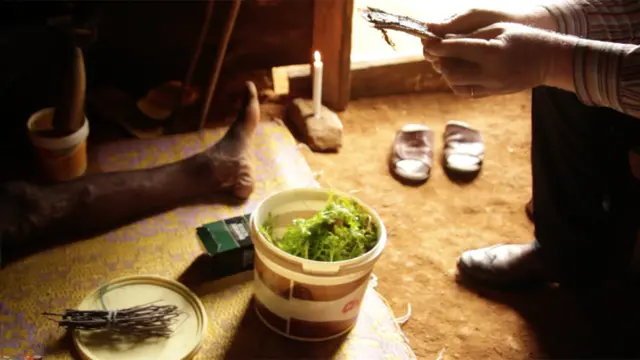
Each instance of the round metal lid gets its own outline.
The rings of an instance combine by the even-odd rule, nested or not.
[[[79,306],[78,310],[104,310],[103,304],[109,310],[114,310],[152,303],[168,305],[176,305],[184,314],[180,320],[174,326],[174,331],[171,336],[164,338],[153,338],[140,341],[124,340],[120,338],[116,339],[103,332],[90,332],[78,330],[73,331],[73,341],[81,356],[88,360],[117,360],[126,359],[131,360],[146,359],[163,360],[190,359],[194,357],[202,346],[206,332],[208,319],[203,304],[196,295],[183,285],[175,281],[157,276],[147,275],[143,276],[131,276],[114,279],[104,287],[96,289],[83,300]]]

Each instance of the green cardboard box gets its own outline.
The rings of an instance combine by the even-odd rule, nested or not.
[[[235,217],[206,224],[197,228],[197,234],[206,252],[212,257],[213,269],[215,275],[220,276],[228,276],[253,269],[254,259],[254,252],[249,223],[251,214],[244,215]]]

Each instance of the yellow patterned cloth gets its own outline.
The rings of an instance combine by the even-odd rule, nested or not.
[[[75,308],[89,292],[113,278],[129,275],[152,274],[178,280],[194,267],[195,261],[203,252],[195,232],[196,227],[202,224],[250,212],[262,198],[286,188],[318,186],[306,162],[298,150],[294,140],[286,128],[274,122],[264,122],[259,125],[255,139],[256,171],[257,182],[254,195],[242,207],[217,204],[184,207],[146,219],[99,236],[36,254],[9,264],[0,271],[0,359],[11,359],[18,355],[43,355],[45,359],[69,359],[77,357],[64,330],[40,315],[44,311],[60,312],[67,308]],[[225,279],[203,283],[195,291],[201,298],[208,313],[209,322],[206,340],[197,359],[300,359],[311,358],[334,359],[414,359],[414,355],[386,304],[373,289],[368,290],[356,328],[344,339],[320,343],[299,343],[279,336],[261,324],[250,304],[252,296],[251,271]],[[223,130],[209,130],[201,134],[193,134],[150,140],[129,140],[103,145],[90,151],[91,171],[111,171],[150,167],[175,161],[193,154],[216,142],[222,136]]]

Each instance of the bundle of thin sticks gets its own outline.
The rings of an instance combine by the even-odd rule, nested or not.
[[[160,305],[146,304],[118,310],[80,310],[68,309],[62,314],[46,312],[42,315],[49,316],[56,316],[61,318],[60,320],[51,318],[50,319],[57,322],[60,326],[71,330],[100,331],[109,331],[123,335],[157,337],[165,337],[170,336],[173,332],[172,325],[176,324],[183,312],[179,310],[177,306],[173,305]]]
[[[391,47],[395,48],[395,45],[388,35],[386,30],[391,30],[403,32],[420,38],[439,38],[431,32],[426,24],[422,22],[407,16],[398,15],[386,12],[380,9],[372,7],[358,9],[362,17],[376,28],[382,32],[385,40]]]

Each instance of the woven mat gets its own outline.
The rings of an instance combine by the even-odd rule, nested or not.
[[[287,129],[274,122],[264,122],[259,125],[255,141],[257,185],[253,196],[244,205],[235,207],[217,204],[185,207],[146,219],[103,235],[40,253],[11,264],[0,271],[0,359],[18,355],[44,355],[46,359],[62,359],[77,358],[67,335],[52,322],[39,315],[42,311],[57,311],[76,307],[91,290],[114,278],[127,275],[152,274],[175,279],[183,278],[203,254],[194,229],[204,223],[250,212],[260,200],[272,193],[288,188],[319,186]],[[301,359],[305,358],[376,359],[411,359],[415,358],[384,300],[372,289],[367,293],[359,320],[355,328],[345,339],[315,344],[298,343],[275,334],[261,324],[250,306],[252,291],[250,272],[213,282],[200,284],[196,292],[202,299],[209,316],[208,334],[197,359]],[[147,141],[131,140],[113,143],[92,149],[90,171],[112,171],[155,166],[178,160],[202,150],[219,139],[223,129],[197,134],[184,135]]]

